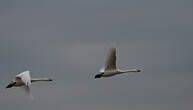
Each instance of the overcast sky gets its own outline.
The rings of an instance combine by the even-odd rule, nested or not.
[[[183,110],[193,110],[193,74],[192,70],[193,64],[193,42],[193,0],[1,0],[0,3],[0,106],[2,110],[12,110],[16,108],[19,110]],[[112,46],[117,47],[117,66],[123,69],[128,69],[137,68],[142,70],[142,72],[122,75],[108,78],[94,80],[94,75],[99,73],[100,68],[104,66],[106,56],[108,49]],[[31,91],[35,99],[34,102],[25,96],[23,91],[18,88],[5,89],[5,87],[12,79],[17,74],[27,70],[31,71],[31,77],[51,77],[54,81],[50,83],[40,82],[31,85]]]

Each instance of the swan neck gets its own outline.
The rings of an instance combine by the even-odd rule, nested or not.
[[[44,81],[53,81],[49,78],[34,78],[30,80],[32,81],[31,82]]]
[[[139,72],[139,70],[135,69],[131,69],[127,70],[118,70],[123,73],[132,72]]]

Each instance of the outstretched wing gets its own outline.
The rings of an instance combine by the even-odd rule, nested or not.
[[[26,95],[30,97],[31,100],[34,100],[34,98],[31,93],[30,90],[29,86],[22,86],[21,88],[25,93]]]
[[[27,86],[29,86],[31,83],[31,79],[29,71],[24,71],[26,72],[23,72],[17,75],[15,79],[21,79],[22,82]]]
[[[114,48],[110,48],[107,59],[105,65],[105,71],[116,70],[116,48],[112,47]]]

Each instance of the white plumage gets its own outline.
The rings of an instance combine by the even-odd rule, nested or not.
[[[50,78],[34,78],[36,79],[32,78],[31,79],[30,72],[29,71],[25,71],[15,76],[12,82],[7,85],[6,88],[17,87],[22,87],[25,91],[28,96],[30,96],[31,99],[33,99],[33,97],[30,93],[30,89],[29,86],[30,86],[32,82],[43,81],[52,81],[52,79]]]
[[[116,48],[111,48],[110,47],[109,52],[107,56],[107,59],[105,63],[105,69],[103,70],[107,71],[116,70]]]
[[[27,86],[31,85],[31,81],[30,72],[28,71],[26,71],[21,73],[17,75],[16,74],[16,78],[21,78],[21,81]]]
[[[114,75],[126,73],[131,72],[139,72],[141,71],[137,69],[123,70],[117,69],[116,64],[116,48],[110,48],[107,58],[106,62],[105,63],[105,67],[100,70],[100,74],[95,75],[95,78],[108,77],[114,76]]]

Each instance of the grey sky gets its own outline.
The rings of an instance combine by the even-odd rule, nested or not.
[[[21,110],[35,110],[33,109],[51,110],[55,109],[60,110],[77,110],[137,110],[180,110],[184,109],[189,110],[193,110],[193,86],[193,75],[192,71],[193,61],[192,57],[193,55],[192,47],[193,35],[193,0],[95,0],[5,0],[1,0],[0,3],[0,94],[0,105],[3,110],[9,110],[17,108]],[[104,64],[108,48],[112,46],[117,47],[117,60],[119,68],[138,68],[143,71],[138,74],[129,74],[102,79],[95,80],[94,76]],[[8,82],[12,80],[13,76],[25,70],[31,70],[31,77],[51,77],[55,80],[51,83],[38,83],[31,86],[32,93],[35,98],[34,102],[29,100],[20,89],[4,89]]]

